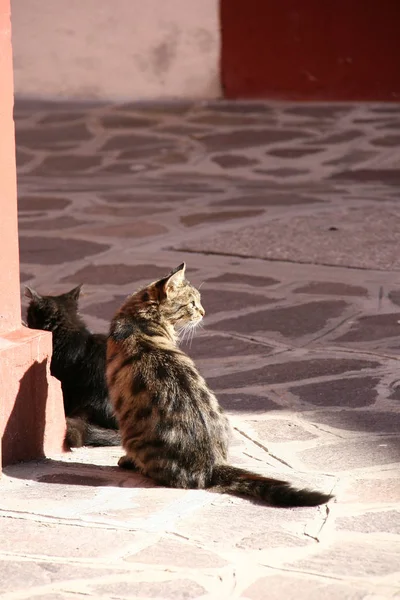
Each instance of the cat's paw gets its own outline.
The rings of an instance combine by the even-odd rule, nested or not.
[[[131,459],[126,455],[125,455],[120,458],[118,462],[118,466],[121,468],[126,469],[137,471],[139,470],[137,466],[132,459]]]

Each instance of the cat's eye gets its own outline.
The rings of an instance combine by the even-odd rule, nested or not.
[[[191,307],[195,307],[196,306],[196,302],[194,300],[192,301],[191,301],[190,305]]]

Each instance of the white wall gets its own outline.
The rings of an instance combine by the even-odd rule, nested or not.
[[[41,98],[128,99],[190,98],[214,98],[220,96],[219,63],[219,37],[218,0],[11,0],[15,88],[16,94]]]

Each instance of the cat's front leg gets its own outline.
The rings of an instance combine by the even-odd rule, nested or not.
[[[118,464],[119,468],[127,469],[135,471],[139,471],[140,470],[138,466],[135,463],[128,455],[124,455],[119,459]]]

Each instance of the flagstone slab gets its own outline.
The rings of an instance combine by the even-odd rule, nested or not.
[[[335,494],[327,506],[281,510],[253,500],[198,490],[179,490],[160,487],[144,476],[117,468],[122,448],[82,448],[44,461],[7,467],[0,482],[0,591],[22,599],[71,600],[78,598],[211,598],[367,600],[396,597],[399,592],[400,447],[398,441],[399,282],[396,275],[399,265],[399,108],[398,104],[288,103],[240,101],[96,103],[15,99],[17,146],[21,263],[21,280],[42,293],[61,293],[83,283],[80,312],[91,329],[106,332],[110,318],[127,295],[185,261],[189,280],[200,287],[206,314],[203,332],[180,345],[194,358],[234,425],[230,456],[232,463],[255,472]],[[23,315],[28,298],[22,297]]]

